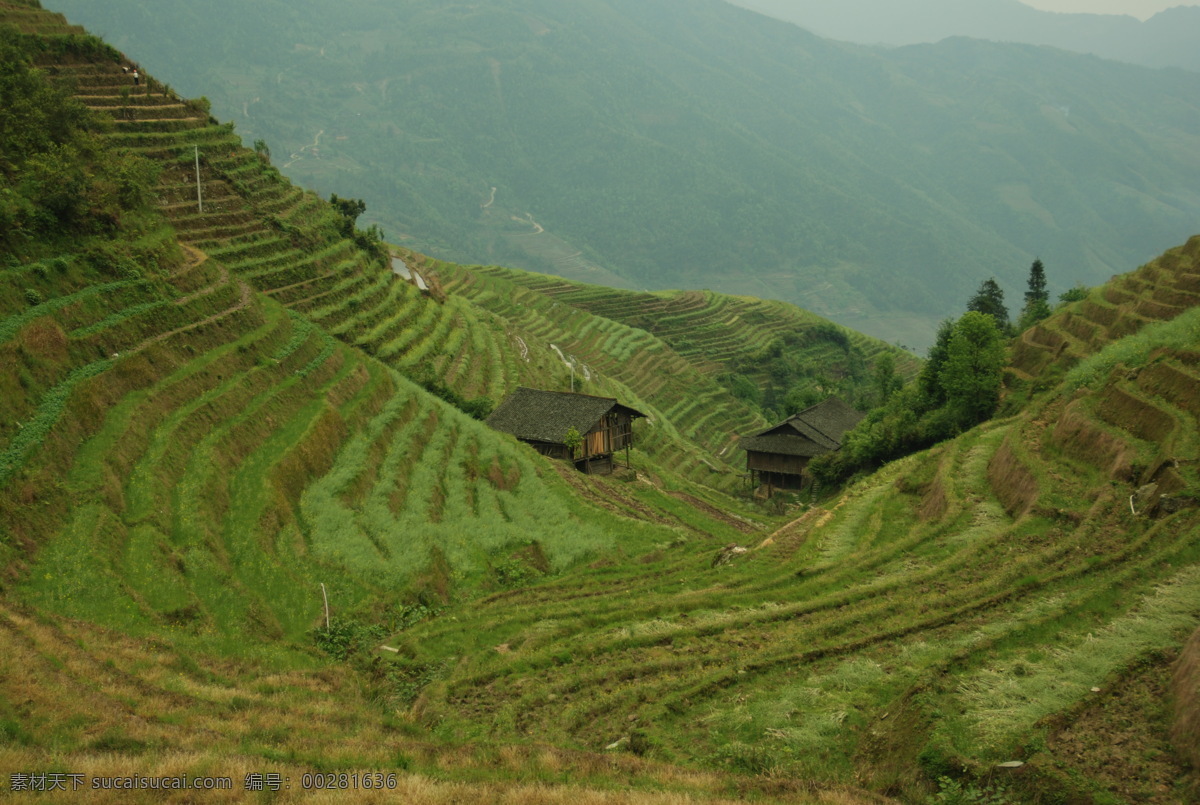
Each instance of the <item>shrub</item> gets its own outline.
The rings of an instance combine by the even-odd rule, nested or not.
[[[439,615],[444,609],[440,607],[433,608],[422,603],[401,605],[397,609],[393,624],[394,630],[404,630]]]
[[[495,402],[488,397],[482,396],[467,400],[451,388],[433,376],[427,368],[422,367],[411,379],[427,391],[461,410],[473,418],[481,421],[487,418],[495,408]]]
[[[327,627],[319,627],[310,633],[317,646],[323,651],[338,660],[347,660],[353,654],[367,649],[369,645],[382,640],[386,635],[386,631],[381,625],[369,625],[354,621],[334,618]]]
[[[1067,304],[1085,299],[1090,292],[1090,289],[1082,285],[1077,285],[1059,295],[1058,299],[1060,303]]]
[[[981,788],[972,783],[964,784],[947,776],[938,777],[939,791],[925,800],[928,805],[1009,805],[1015,801],[1008,797],[1007,788],[999,784],[986,786]]]
[[[537,580],[542,575],[539,571],[518,559],[508,559],[494,566],[493,571],[497,584],[504,588],[514,588],[527,586]]]

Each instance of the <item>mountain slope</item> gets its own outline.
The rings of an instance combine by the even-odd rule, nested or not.
[[[583,364],[604,368],[594,380],[586,368],[580,373],[588,391],[623,396],[663,421],[666,432],[653,428],[645,444],[656,458],[702,482],[730,488],[738,483],[734,469],[741,459],[731,448],[738,435],[765,425],[761,411],[733,398],[729,389],[689,364],[698,356],[659,341],[655,345],[675,367],[672,383],[641,387],[623,378],[625,363],[614,366],[602,351],[628,352],[627,344],[647,338],[647,332],[627,326],[618,338],[614,321],[543,322],[530,329],[529,309],[473,305],[456,292],[439,299],[421,292],[385,267],[342,235],[337,215],[319,200],[286,182],[259,154],[240,148],[230,126],[216,125],[199,103],[183,101],[149,75],[134,94],[129,75],[116,62],[55,65],[53,79],[71,88],[94,111],[115,117],[111,141],[164,164],[159,199],[181,238],[222,262],[255,288],[322,326],[330,333],[430,386],[448,389],[460,398],[489,400],[493,405],[519,384],[567,388],[570,370],[562,349]],[[728,368],[754,363],[773,335],[822,326],[839,333],[830,323],[778,303],[753,314],[765,331],[747,338],[746,324],[736,324]],[[827,392],[835,388],[849,399],[861,399],[869,382],[867,362],[885,348],[879,342],[857,337],[841,365],[825,372]],[[792,349],[792,361],[769,378],[754,378],[765,388],[772,382],[780,389],[771,407],[779,411],[785,393],[797,387],[815,393],[815,379],[803,366],[823,359],[818,348]],[[431,277],[454,266],[439,267],[420,254],[402,252],[413,269]],[[613,336],[603,343],[576,344],[572,332],[594,330]],[[683,342],[690,343],[691,327],[708,327],[708,322],[681,322]],[[701,443],[718,455],[713,460],[680,441]],[[718,431],[702,428],[703,416],[723,422]],[[913,361],[898,353],[901,371],[912,371]],[[197,159],[201,186],[198,200],[195,184]],[[714,295],[702,306],[726,304]]]
[[[13,446],[6,454],[5,480],[41,486],[46,476],[28,468],[38,442],[60,426],[104,428],[88,477],[131,479],[122,493],[138,513],[127,526],[146,522],[161,530],[183,527],[194,509],[216,519],[243,518],[199,533],[231,535],[258,523],[292,524],[295,516],[314,530],[303,541],[312,549],[326,524],[340,535],[327,546],[345,555],[351,533],[406,578],[416,574],[425,560],[394,556],[394,518],[432,539],[417,552],[449,554],[460,523],[448,521],[448,508],[466,498],[475,517],[499,491],[515,494],[522,473],[549,474],[553,465],[512,462],[523,452],[480,425],[425,395],[399,372],[407,373],[444,396],[461,401],[475,394],[502,396],[521,382],[551,387],[570,382],[561,350],[537,338],[576,338],[593,330],[609,336],[604,343],[575,345],[588,391],[620,393],[660,419],[645,439],[644,467],[669,466],[672,477],[693,474],[704,483],[737,486],[736,458],[726,450],[709,460],[707,447],[727,447],[738,432],[761,426],[765,420],[663,343],[657,346],[675,379],[652,385],[626,367],[603,364],[603,349],[627,350],[624,339],[653,340],[649,334],[580,312],[570,322],[549,314],[539,332],[513,337],[516,323],[471,304],[464,296],[422,293],[337,229],[337,215],[327,204],[289,184],[193,102],[182,101],[147,74],[135,93],[114,52],[70,31],[52,16],[5,3],[3,21],[17,20],[41,36],[16,39],[48,62],[53,81],[70,87],[96,112],[115,119],[82,118],[142,165],[161,165],[154,191],[160,208],[188,246],[180,254],[172,231],[152,216],[147,232],[124,233],[135,249],[109,242],[53,256],[13,253],[5,331],[15,356],[5,388],[16,418],[0,427]],[[290,473],[310,474],[318,467],[334,476],[310,496],[311,511],[298,510]],[[254,459],[239,505],[214,489],[232,466]],[[64,399],[121,401],[110,410],[64,419]],[[496,535],[523,526],[511,525],[539,507],[522,504],[498,520]],[[390,508],[324,516],[321,508],[385,501]],[[151,368],[126,369],[125,365],[178,343],[183,356],[150,358]],[[129,445],[133,453],[117,468],[103,469],[112,445]],[[197,158],[205,204],[187,202]],[[411,266],[437,281],[428,259],[407,252]],[[183,340],[221,330],[216,343]],[[588,360],[603,366],[603,375],[588,376]],[[156,511],[150,501],[166,494],[171,500]],[[101,283],[114,270],[130,278]],[[164,399],[179,410],[156,410]],[[225,467],[211,455],[232,455]],[[189,358],[203,344],[204,360]]]
[[[904,45],[936,42],[947,37],[963,36],[994,41],[1044,45],[1152,67],[1178,67],[1200,71],[1200,59],[1190,44],[1200,26],[1200,7],[1184,5],[1164,10],[1143,21],[1130,16],[1114,14],[1057,13],[1038,10],[1016,0],[909,0],[905,2],[862,0],[833,4],[800,0],[730,0],[735,4],[790,22],[833,39],[870,44]]]
[[[400,792],[413,802],[539,796],[545,801],[662,802],[655,793],[614,793],[630,776],[663,782],[683,801],[720,802],[727,783],[653,762],[614,763],[574,753],[443,742],[394,712],[395,680],[367,681],[314,650],[314,628],[321,624],[323,592],[333,613],[333,628],[315,631],[334,650],[338,635],[375,640],[389,626],[435,611],[451,598],[530,579],[585,559],[643,550],[681,537],[724,540],[751,525],[646,483],[600,495],[587,481],[557,468],[428,394],[380,361],[344,343],[255,289],[215,256],[177,241],[148,201],[173,182],[169,168],[156,186],[151,160],[171,145],[166,117],[140,118],[157,124],[137,140],[48,89],[26,63],[34,55],[61,80],[66,74],[100,107],[105,75],[117,54],[58,19],[10,1],[0,4],[0,24],[15,23],[32,37],[0,29],[6,78],[13,73],[50,119],[72,121],[48,132],[47,143],[14,124],[25,117],[6,117],[3,210],[23,226],[44,214],[55,216],[57,239],[8,239],[0,281],[0,391],[9,415],[0,424],[0,766],[5,790],[41,791],[36,770],[68,762],[93,801],[165,801],[161,790],[92,790],[92,778],[136,775],[226,776],[231,787],[215,796],[236,799],[251,789],[250,775],[286,775],[291,789],[280,801],[309,800],[314,786],[300,777],[320,770],[357,771],[389,802]],[[30,179],[48,152],[59,156],[58,169],[72,176],[86,164],[88,175],[75,187],[93,206],[90,215],[112,222],[105,231],[76,233]],[[282,214],[300,240],[319,239],[330,211],[314,199],[304,215]],[[109,164],[129,168],[131,201],[119,203],[102,194]],[[578,770],[578,782],[546,787],[544,763]],[[495,767],[488,784],[451,771],[482,763]],[[92,164],[67,146],[95,135]],[[106,153],[106,143],[133,143],[141,158]],[[371,256],[343,247],[347,261],[370,265]],[[192,130],[215,138],[226,136],[203,120]],[[29,155],[11,146],[23,136],[35,143]],[[223,225],[250,229],[250,216]]]
[[[586,749],[616,744],[636,753],[773,776],[860,781],[910,802],[922,799],[926,776],[946,775],[941,794],[1038,802],[1050,791],[1085,800],[1187,802],[1198,781],[1186,777],[1188,744],[1166,740],[1175,718],[1167,695],[1174,662],[1200,614],[1200,429],[1200,357],[1194,351],[1200,307],[1191,305],[1165,324],[1149,324],[1096,349],[1063,384],[1053,385],[1019,412],[891,465],[734,555],[682,549],[655,555],[649,571],[589,570],[517,594],[483,601],[452,624],[433,621],[398,636],[399,665],[436,663],[451,649],[460,663],[448,678],[428,685],[414,707],[421,718],[454,736],[537,735]],[[1196,240],[1110,286],[1128,289],[1152,273],[1161,289],[1186,284],[1199,266]],[[1105,750],[1113,743],[1134,742],[1144,754]],[[1180,702],[1179,719],[1196,706],[1192,691]],[[463,633],[480,636],[464,650]]]
[[[49,75],[97,108],[125,100],[118,54],[29,4],[0,0],[0,19],[35,36],[0,28],[1,79],[40,103],[12,103],[4,120],[3,209],[29,238],[1,231],[0,444],[0,786],[58,767],[91,776],[230,775],[229,802],[249,796],[255,773],[291,778],[279,801],[346,798],[339,776],[304,782],[303,774],[381,773],[385,792],[355,791],[365,801],[719,802],[737,800],[848,803],[993,796],[1034,802],[1051,795],[1166,802],[1195,799],[1181,761],[1197,703],[1181,682],[1177,716],[1161,694],[1200,609],[1195,308],[1182,296],[1198,269],[1195,240],[1116,284],[1127,332],[1079,347],[1072,375],[1042,365],[1036,378],[1052,384],[1020,411],[885,468],[830,503],[780,516],[722,492],[720,445],[733,419],[757,416],[711,378],[712,369],[790,327],[821,331],[832,326],[772,304],[705,293],[638,295],[403,254],[412,269],[443,279],[441,295],[416,293],[355,238],[341,237],[335,210],[283,181],[202,110],[153,84],[128,100],[154,115],[97,117],[46,90]],[[597,388],[625,390],[660,409],[635,473],[591,479],[546,460],[427,393],[404,373],[475,390],[494,387],[461,365],[476,360],[543,381],[569,382],[564,364],[541,338],[601,369]],[[182,200],[182,169],[195,170],[191,135],[204,145],[201,183],[215,206],[191,213]],[[389,326],[424,357],[411,365],[376,328],[399,303],[418,312]],[[288,308],[267,291],[322,282],[327,304]],[[44,189],[52,177],[69,177],[89,216]],[[163,801],[162,791],[99,791],[92,801]],[[753,315],[740,348],[721,341],[720,330]],[[603,314],[631,309],[650,319],[642,329]],[[61,125],[21,129],[41,109]],[[1028,762],[1015,774],[996,767],[1015,758]],[[880,345],[846,334],[863,353]]]
[[[353,185],[386,231],[421,250],[462,262],[499,263],[632,288],[699,288],[783,299],[885,339],[924,347],[938,320],[957,311],[982,279],[993,274],[1012,290],[1035,255],[1046,261],[1053,282],[1093,284],[1190,236],[1200,215],[1196,74],[1147,70],[1049,50],[960,40],[887,52],[835,44],[715,0],[686,5],[600,0],[563,5],[527,0],[493,0],[477,5],[237,2],[211,13],[171,0],[146,16],[135,3],[63,3],[56,6],[154,60],[171,82],[189,91],[209,93],[221,114],[290,157],[278,160],[291,176],[328,192]]]

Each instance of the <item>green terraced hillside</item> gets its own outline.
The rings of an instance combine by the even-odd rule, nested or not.
[[[294,786],[271,801],[332,800],[295,787],[304,772],[395,774],[394,789],[358,793],[363,801],[607,803],[776,802],[1195,802],[1195,641],[1200,612],[1200,333],[1194,300],[1200,238],[1103,288],[1020,337],[1010,375],[1012,414],[890,465],[821,505],[777,513],[727,493],[742,486],[733,439],[765,421],[728,378],[780,342],[822,356],[823,371],[795,379],[823,386],[850,378],[885,348],[785,307],[703,292],[632,295],[491,268],[455,266],[399,252],[432,288],[428,294],[397,276],[381,253],[345,237],[336,210],[288,182],[205,111],[145,77],[135,92],[117,54],[31,2],[0,1],[1,80],[13,91],[4,143],[0,284],[0,791],[27,773],[231,775],[237,790],[205,799],[241,801],[247,773],[287,774]],[[541,457],[428,392],[495,399],[521,382],[565,389],[573,375],[586,391],[617,395],[643,412],[634,472],[590,478]],[[11,134],[46,112],[46,138]],[[198,144],[204,209],[192,200]],[[44,93],[43,76],[87,105]],[[129,793],[99,793],[90,802],[129,802]],[[74,196],[43,192],[66,176]],[[93,206],[76,219],[73,198]]]
[[[789,392],[810,404],[833,393],[874,403],[867,390],[870,369],[881,354],[891,352],[903,376],[915,375],[918,363],[912,356],[786,303],[701,291],[640,293],[572,282],[561,278],[494,267],[476,267],[470,270],[448,269],[461,293],[494,310],[508,311],[505,300],[518,298],[517,288],[532,290],[556,303],[654,335],[655,349],[669,348],[732,391],[762,407],[779,409],[772,414],[782,413]],[[645,354],[639,349],[624,352],[625,357]],[[746,384],[760,394],[744,394]],[[796,411],[808,404],[796,404]]]
[[[135,87],[122,59],[54,55],[47,55],[47,73],[99,116],[112,119],[108,142],[162,165],[157,200],[182,241],[203,251],[251,286],[339,338],[417,380],[446,387],[465,400],[485,398],[494,404],[519,385],[568,389],[572,363],[583,391],[625,398],[653,416],[643,444],[650,455],[646,467],[669,466],[696,482],[729,490],[740,487],[743,458],[733,448],[739,435],[761,428],[766,420],[752,396],[778,385],[779,408],[788,389],[817,396],[835,392],[868,404],[870,363],[882,350],[891,349],[910,372],[916,364],[903,353],[787,305],[703,294],[679,309],[670,331],[663,331],[656,317],[642,315],[658,298],[645,295],[628,304],[618,295],[595,307],[580,298],[576,317],[567,322],[529,322],[532,311],[511,304],[480,301],[457,267],[403,251],[413,268],[446,277],[448,295],[423,293],[343,235],[333,208],[283,178],[262,154],[242,147],[232,128],[210,119],[203,103],[183,100],[149,74]],[[835,340],[812,339],[773,377],[760,369],[762,351],[818,330]],[[8,19],[45,37],[72,34],[60,16],[10,6]],[[646,355],[629,362],[638,341],[650,342],[672,368],[665,386]],[[712,376],[717,367],[746,376],[752,392],[735,399],[728,378]],[[509,272],[510,281],[538,284],[537,276]],[[800,373],[819,364],[821,372]]]
[[[169,159],[158,186],[165,218],[144,204],[94,210],[112,219],[104,233],[6,244],[0,279],[0,393],[7,413],[0,423],[0,768],[6,793],[18,776],[42,773],[232,775],[240,792],[247,773],[388,772],[408,802],[445,802],[505,795],[546,801],[721,802],[738,784],[726,775],[499,742],[467,746],[442,741],[402,713],[407,681],[358,670],[335,659],[395,627],[487,591],[524,584],[584,562],[612,562],[692,539],[719,545],[755,527],[754,514],[723,498],[724,511],[684,492],[635,479],[593,480],[553,464],[427,393],[390,364],[333,336],[322,319],[282,305],[219,245],[258,240],[252,211],[214,192],[208,198],[237,217],[191,229],[173,199]],[[22,61],[29,51],[87,98],[105,95],[81,58],[105,48],[22,4],[5,3],[0,22],[17,21],[36,41],[3,32],[7,73],[40,87]],[[297,197],[291,225],[310,253],[328,248],[315,240],[330,212],[322,201]],[[118,128],[71,111],[81,137],[125,148]],[[429,316],[449,307],[486,320],[463,301],[441,303],[395,287]],[[344,244],[345,277],[368,273],[370,257]],[[89,794],[91,801],[162,801],[161,792],[137,794]],[[5,165],[5,184],[35,168],[37,153]],[[828,801],[861,802],[860,796],[834,788]],[[181,246],[167,220],[196,236]],[[76,171],[75,154],[60,150],[63,170]],[[27,204],[13,213],[18,224],[37,211]],[[332,611],[332,629],[324,628],[324,593]],[[69,99],[45,95],[41,99],[71,110]],[[82,180],[89,199],[103,190]],[[646,790],[621,793],[631,780]],[[484,783],[470,769],[490,768]]]
[[[1088,357],[1063,381],[1013,416],[989,422],[950,442],[897,462],[769,534],[744,539],[740,556],[691,544],[649,554],[647,571],[595,566],[516,594],[486,599],[450,623],[433,621],[394,637],[402,654],[383,660],[409,669],[459,658],[453,675],[428,685],[414,704],[422,721],[459,740],[521,734],[586,749],[619,751],[771,777],[854,781],[917,802],[929,780],[948,775],[941,794],[999,801],[1190,802],[1198,790],[1186,759],[1196,735],[1179,725],[1200,699],[1195,689],[1171,691],[1172,663],[1200,621],[1200,353],[1199,307],[1191,306],[1162,326],[1129,318],[1127,337],[1080,343],[1079,353],[1059,349],[1042,369]],[[1199,238],[1093,294],[1144,311],[1188,286],[1200,264]],[[1040,326],[1050,333],[1077,314],[1068,310]]]

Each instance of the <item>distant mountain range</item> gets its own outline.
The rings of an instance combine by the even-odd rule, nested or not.
[[[1200,71],[1200,5],[1172,7],[1144,21],[1126,15],[1076,14],[1041,11],[1014,0],[840,0],[834,4],[825,0],[729,0],[729,2],[796,24],[822,36],[855,43],[897,45],[937,42],[951,36],[965,36],[989,40],[1051,46],[1152,67],[1174,66]]]
[[[1101,281],[1200,231],[1200,73],[1142,68],[1041,47],[962,39],[889,50],[833,42],[719,0],[575,0],[484,0],[468,5],[422,0],[386,4],[367,0],[215,0],[206,4],[160,0],[151,15],[138,0],[53,0],[52,6],[152,65],[156,74],[186,94],[208,94],[215,114],[235,121],[244,140],[265,139],[276,165],[305,186],[367,201],[366,221],[380,223],[389,239],[458,262],[502,264],[631,288],[704,288],[789,301],[870,334],[920,348],[929,342],[939,319],[959,313],[981,281],[994,274],[1017,305],[1031,259],[1043,258],[1054,290]]]

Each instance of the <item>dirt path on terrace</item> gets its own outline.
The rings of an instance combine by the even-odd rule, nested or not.
[[[747,521],[723,511],[708,503],[684,492],[670,491],[668,495],[686,503],[696,509],[703,512],[711,518],[725,523],[744,533],[749,534],[758,532],[762,529]]]
[[[253,288],[238,278],[236,282],[240,289],[239,299],[236,304],[224,310],[203,319],[173,330],[152,336],[136,346],[122,353],[123,356],[133,355],[173,336],[199,328],[219,320],[247,307],[251,300],[253,293]],[[220,281],[191,295],[174,300],[173,304],[180,305],[199,296],[214,292],[218,288],[228,283],[229,279],[228,270],[222,265],[222,277]]]

